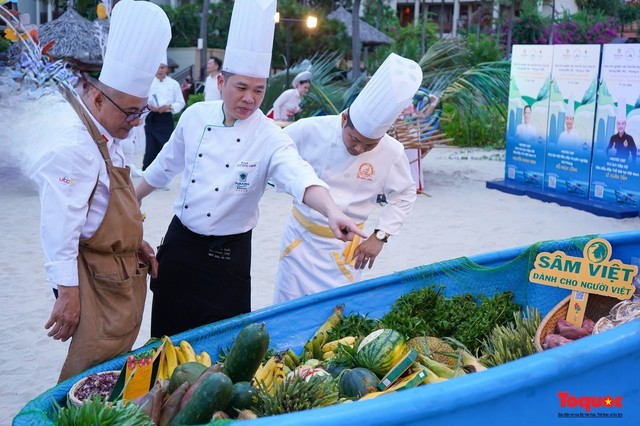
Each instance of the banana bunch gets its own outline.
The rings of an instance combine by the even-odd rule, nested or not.
[[[305,343],[302,355],[303,362],[309,359],[322,359],[324,353],[323,351],[323,347],[327,341],[328,334],[338,325],[341,320],[344,309],[344,305],[337,305],[334,309],[332,313],[318,329],[311,338]]]
[[[176,347],[168,336],[163,336],[161,339],[164,345],[164,350],[157,376],[157,380],[161,380],[170,379],[173,372],[178,365],[190,362],[198,362],[208,367],[210,367],[212,363],[210,355],[206,351],[202,351],[199,356],[196,354],[192,346],[187,341],[183,340]]]
[[[269,394],[273,395],[274,387],[282,383],[287,373],[285,362],[279,354],[273,356],[267,361],[261,364],[255,374],[253,380],[253,385],[258,388],[265,389]]]
[[[341,345],[349,346],[353,348],[355,344],[356,338],[353,336],[348,336],[340,339],[334,340],[326,343],[321,347],[322,353],[322,359],[327,360],[334,357],[335,353],[334,351]]]
[[[260,388],[264,387],[271,394],[273,394],[274,386],[281,385],[287,375],[301,365],[301,362],[299,358],[290,348],[271,357],[265,362],[261,364],[256,372],[252,381],[254,386]]]

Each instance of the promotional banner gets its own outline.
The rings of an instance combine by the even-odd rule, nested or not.
[[[638,142],[640,138],[640,107],[638,95],[640,94],[640,44],[610,44],[603,46],[602,62],[600,74],[600,84],[596,117],[594,146],[592,164],[590,199],[632,208],[640,208],[640,164],[638,158]]]
[[[552,81],[550,91],[549,113],[545,165],[545,178],[544,187],[545,191],[586,199],[589,195],[589,188],[594,121],[596,109],[596,99],[601,45],[555,45],[553,53]]]
[[[553,55],[553,46],[543,45],[515,45],[512,52],[509,100],[509,112],[507,125],[506,148],[505,182],[523,184],[539,189],[543,189],[545,150],[551,74]]]

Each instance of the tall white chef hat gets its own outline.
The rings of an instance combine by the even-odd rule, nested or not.
[[[565,116],[569,116],[574,117],[575,115],[574,94],[572,93],[571,92],[567,100],[567,107],[566,111]]]
[[[108,86],[125,93],[142,98],[147,98],[151,84],[159,66],[164,57],[171,38],[171,32],[170,23],[164,11],[156,4],[146,1],[122,0],[113,8],[105,56],[99,80]]]
[[[223,66],[223,71],[246,76],[260,78],[268,78],[271,66],[271,58],[275,26],[276,0],[236,0],[234,3]]]
[[[626,121],[626,99],[622,97],[618,99],[618,105],[617,110],[616,121]]]
[[[349,115],[356,130],[367,138],[377,139],[383,136],[416,93],[421,84],[423,75],[420,66],[415,62],[392,53],[386,59],[349,108]]]

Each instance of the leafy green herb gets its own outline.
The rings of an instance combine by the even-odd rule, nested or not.
[[[153,421],[144,413],[140,407],[135,404],[129,404],[125,405],[120,401],[114,404],[110,403],[103,403],[99,395],[95,395],[91,400],[87,400],[81,406],[74,406],[67,398],[67,407],[63,408],[54,401],[54,423],[59,426],[82,426],[89,425],[112,426],[127,426],[131,425],[142,426],[153,426]]]
[[[451,337],[459,341],[467,347],[471,353],[477,352],[481,345],[482,340],[486,338],[496,325],[504,325],[511,321],[514,312],[518,311],[519,307],[513,300],[513,294],[507,291],[490,297],[481,296],[475,297],[470,294],[462,294],[448,299],[442,294],[443,286],[430,286],[411,291],[397,299],[392,308],[380,321],[384,327],[394,329],[407,339],[421,335],[437,337]]]
[[[349,336],[353,336],[357,338],[363,338],[378,328],[378,320],[369,318],[365,315],[352,313],[348,315],[343,315],[339,323],[330,333],[330,340],[337,340]]]

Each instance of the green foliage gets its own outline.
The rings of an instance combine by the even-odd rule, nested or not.
[[[103,403],[99,395],[95,395],[90,401],[86,401],[78,407],[74,406],[67,399],[67,407],[62,408],[54,400],[54,416],[53,420],[56,425],[63,426],[81,426],[90,425],[113,426],[125,426],[129,425],[152,426],[154,423],[142,410],[138,405],[132,403],[125,405],[120,401],[112,405]]]
[[[474,34],[470,34],[466,39],[466,47],[470,53],[470,62],[475,65],[486,62],[496,62],[504,59],[505,55],[504,51],[500,45],[493,36],[482,34],[478,37]]]
[[[421,289],[417,289],[400,297],[393,305],[391,311],[381,318],[381,322],[385,327],[395,330],[407,338],[423,335],[438,337],[451,337],[459,341],[473,353],[481,347],[481,343],[491,332],[495,326],[507,324],[518,310],[518,306],[513,300],[513,294],[508,291],[496,294],[489,298],[481,295],[477,297],[470,294],[463,294],[450,298],[445,298],[441,293],[443,287],[430,286]]]
[[[351,313],[348,315],[344,315],[338,325],[331,331],[330,340],[337,340],[349,336],[353,336],[357,339],[365,337],[378,328],[378,321],[374,319],[369,318],[365,315]]]
[[[580,11],[591,12],[601,12],[607,16],[616,16],[619,10],[623,3],[619,0],[576,0],[575,2]]]
[[[391,37],[395,37],[397,32],[400,28],[400,24],[398,16],[395,10],[381,0],[375,1],[368,1],[365,6],[363,20]]]
[[[442,130],[449,137],[454,138],[456,146],[473,147],[483,147],[501,149],[505,148],[506,123],[506,119],[497,108],[490,109],[479,117],[472,120],[462,120],[455,107],[451,105],[445,105],[444,110],[444,115],[448,118],[442,121],[440,125]]]
[[[200,16],[202,8],[202,3],[189,3],[176,8],[166,5],[160,5],[167,15],[171,23],[172,37],[169,47],[193,47],[197,45],[197,41],[200,36]],[[228,32],[233,4],[232,2],[220,2],[218,3],[211,3],[207,20],[207,46],[210,48],[225,48]]]

